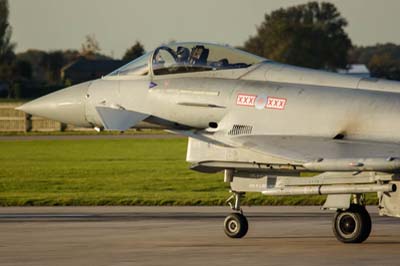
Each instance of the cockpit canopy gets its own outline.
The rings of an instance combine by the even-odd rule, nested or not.
[[[143,76],[152,73],[155,75],[175,74],[205,71],[211,71],[231,69],[246,68],[252,65],[266,60],[267,59],[227,46],[202,43],[173,43],[173,44],[161,46],[153,51],[149,52],[109,74],[109,76]]]

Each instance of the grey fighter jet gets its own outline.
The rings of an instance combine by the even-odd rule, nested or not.
[[[400,193],[396,191],[400,169],[400,83],[381,79],[363,78],[285,65],[226,46],[203,43],[177,43],[159,47],[102,78],[70,87],[50,94],[25,104],[18,108],[28,113],[76,125],[101,129],[124,131],[143,121],[159,125],[168,130],[188,137],[187,161],[192,163],[192,170],[209,173],[224,172],[224,181],[230,184],[232,196],[227,200],[234,212],[227,216],[224,223],[225,234],[232,238],[241,238],[247,234],[248,222],[241,209],[240,202],[244,192],[260,192],[265,195],[328,195],[322,209],[336,210],[333,222],[333,232],[338,240],[347,243],[360,243],[367,239],[371,231],[371,218],[365,207],[364,193],[378,193],[380,215],[400,216]],[[305,172],[316,173],[311,177],[300,177]]]

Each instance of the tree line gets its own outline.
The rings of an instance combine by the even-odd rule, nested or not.
[[[345,30],[348,24],[347,20],[342,16],[334,4],[323,2],[309,2],[307,3],[286,8],[281,8],[265,14],[264,19],[258,27],[255,35],[249,37],[247,41],[239,48],[276,61],[301,66],[332,71],[348,68],[350,64],[363,63],[369,68],[372,77],[400,80],[400,45],[389,43],[363,47],[354,45]],[[0,97],[18,98],[23,97],[36,97],[69,85],[61,76],[61,68],[81,58],[92,60],[110,60],[114,58],[101,53],[100,46],[94,35],[87,35],[79,50],[66,50],[44,51],[31,49],[21,53],[14,53],[16,44],[11,42],[12,29],[8,22],[9,12],[8,0],[0,0]],[[137,40],[125,53],[121,59],[128,62],[140,56],[145,53],[144,46]]]
[[[45,51],[32,49],[19,53],[15,53],[16,44],[11,42],[12,28],[8,21],[9,17],[9,7],[8,0],[0,0],[0,97],[15,98],[34,98],[62,88],[69,85],[68,80],[63,80],[61,73],[61,69],[67,65],[74,62],[79,59],[83,58],[89,60],[113,60],[112,57],[101,53],[101,49],[99,43],[94,35],[87,35],[79,50],[77,49]],[[145,53],[143,45],[138,41],[128,49],[121,60],[128,62]]]

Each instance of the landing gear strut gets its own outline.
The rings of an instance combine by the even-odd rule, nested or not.
[[[344,243],[360,243],[366,240],[370,234],[371,230],[371,219],[369,214],[365,207],[361,205],[355,204],[351,204],[349,209],[345,210],[338,210],[334,217],[333,224],[333,231],[335,235],[338,240]]]
[[[228,198],[227,202],[235,213],[232,213],[227,216],[224,222],[224,231],[227,236],[231,238],[240,238],[244,237],[247,233],[248,229],[248,222],[246,218],[243,214],[243,212],[240,206],[240,201],[244,194],[243,192],[239,192],[231,191],[233,194]]]

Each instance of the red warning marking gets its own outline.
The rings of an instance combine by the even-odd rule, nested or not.
[[[246,106],[254,107],[255,105],[255,101],[257,97],[257,95],[245,94],[238,94],[236,103],[237,105]]]
[[[282,98],[272,97],[269,96],[267,99],[267,102],[265,108],[270,109],[284,110],[287,100],[286,98]]]

